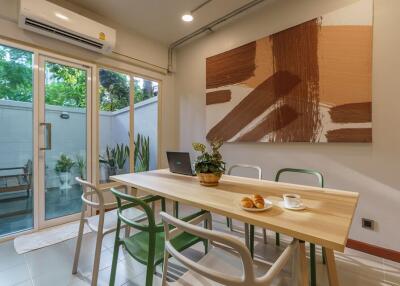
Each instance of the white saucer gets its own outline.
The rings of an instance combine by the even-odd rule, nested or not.
[[[246,208],[241,205],[239,200],[238,205],[239,205],[241,209],[252,212],[260,212],[265,211],[272,208],[273,207],[273,203],[270,201],[264,198],[264,208]]]
[[[304,204],[305,203],[302,203],[299,205],[295,207],[291,207],[286,205],[283,200],[279,202],[279,205],[284,208],[289,210],[293,210],[298,211],[303,210],[307,208]]]

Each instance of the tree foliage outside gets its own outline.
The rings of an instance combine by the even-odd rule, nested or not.
[[[32,53],[0,45],[0,99],[27,102],[32,102],[33,79],[32,64]]]
[[[32,54],[33,53],[10,47],[0,45],[0,99],[24,102],[32,102],[33,83]],[[59,64],[47,62],[45,67],[46,71],[46,95],[45,100],[47,104],[51,105],[82,108],[86,107],[86,96],[87,90],[86,75],[86,71],[82,69],[70,67]],[[130,89],[129,76],[111,70],[101,69],[99,73],[100,85],[99,91],[100,97],[100,111],[115,111],[129,106]],[[134,104],[158,95],[158,84],[150,81],[134,77]]]

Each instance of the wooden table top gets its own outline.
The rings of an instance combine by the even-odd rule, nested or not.
[[[166,169],[153,171],[112,176],[111,179],[120,183],[179,202],[206,210],[257,226],[261,227],[335,250],[343,252],[347,241],[349,231],[358,200],[359,194],[354,192],[343,191],[325,188],[321,188],[246,178],[234,176],[223,175],[218,186],[214,187],[205,187],[200,185],[196,177],[186,176],[171,173]],[[263,212],[250,212],[242,210],[239,205],[240,199],[245,195],[256,193],[262,195],[273,202],[273,208]],[[300,195],[307,208],[301,211],[294,211],[285,209],[279,205],[284,193],[295,193]]]

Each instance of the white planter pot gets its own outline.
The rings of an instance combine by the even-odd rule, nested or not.
[[[66,190],[64,189],[70,189],[71,187],[70,182],[71,184],[71,176],[70,172],[61,172],[63,173],[59,173],[59,177],[61,185],[60,184],[60,189]]]

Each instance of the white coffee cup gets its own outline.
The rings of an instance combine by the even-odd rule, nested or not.
[[[285,206],[290,207],[299,207],[302,203],[300,195],[294,194],[284,194],[283,197],[285,205]]]

